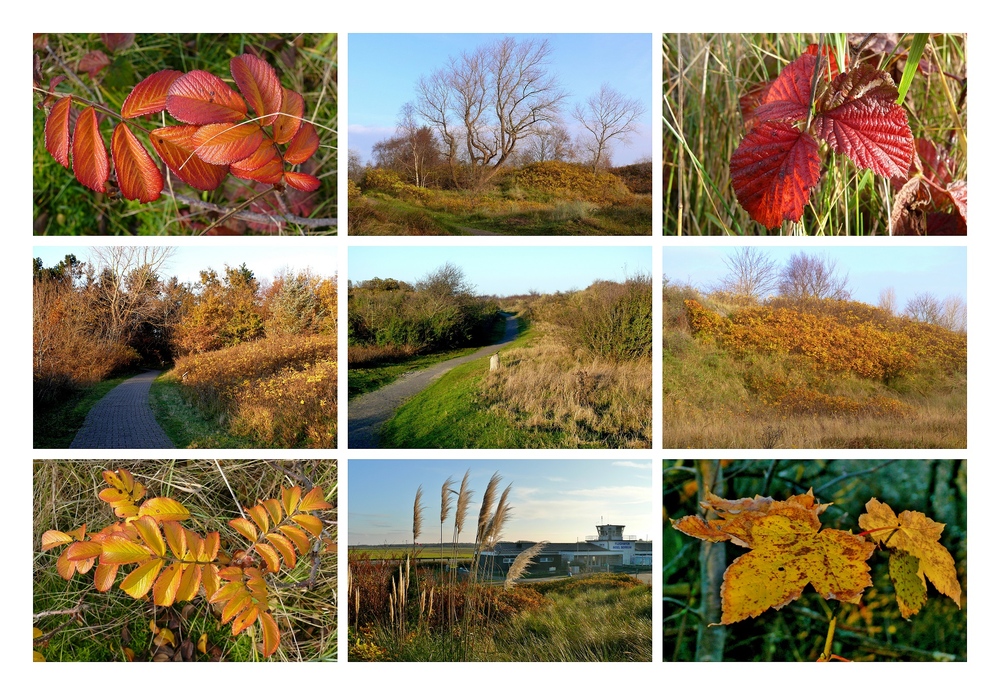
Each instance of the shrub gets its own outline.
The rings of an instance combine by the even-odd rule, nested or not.
[[[379,168],[374,168],[366,170],[362,186],[363,191],[376,190],[391,193],[397,192],[403,190],[404,184],[397,173],[393,171]]]
[[[554,196],[574,200],[586,200],[604,205],[625,201],[632,195],[622,181],[612,174],[604,172],[595,174],[582,165],[550,161],[531,164],[517,171],[511,176],[510,185],[526,189],[531,189]]]

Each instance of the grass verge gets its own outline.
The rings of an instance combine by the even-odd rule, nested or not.
[[[394,381],[408,372],[419,370],[450,359],[467,355],[476,351],[479,347],[470,347],[453,350],[420,355],[396,362],[369,367],[360,367],[350,368],[348,372],[348,392],[350,398],[376,390]]]
[[[168,373],[158,377],[152,384],[150,393],[151,405],[157,421],[178,448],[255,448],[255,443],[249,438],[236,435],[231,432],[224,418],[204,416],[198,409],[190,405],[183,392],[180,382]]]
[[[91,408],[112,389],[139,372],[136,370],[115,378],[105,380],[94,385],[72,392],[59,402],[47,407],[35,407],[33,421],[33,447],[40,449],[63,449],[69,447]]]

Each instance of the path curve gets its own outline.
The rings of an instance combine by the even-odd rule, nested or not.
[[[504,335],[499,342],[482,348],[469,355],[449,359],[422,370],[410,372],[389,384],[375,391],[364,394],[350,401],[348,405],[348,447],[353,448],[378,448],[378,429],[387,421],[404,402],[424,389],[431,383],[456,366],[494,353],[498,347],[514,340],[518,331],[518,322],[514,316],[507,316]]]
[[[125,381],[108,392],[87,414],[83,425],[77,433],[69,448],[76,449],[156,449],[175,448],[174,444],[155,420],[149,401],[149,393],[152,382],[161,371],[147,370],[142,373]]]

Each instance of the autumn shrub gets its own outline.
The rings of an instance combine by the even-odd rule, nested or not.
[[[388,345],[384,346],[376,345],[351,345],[348,349],[348,364],[350,368],[371,366],[405,360],[418,354],[418,347],[411,345]]]
[[[625,186],[634,194],[652,194],[652,161],[640,162],[623,166],[610,168],[610,172],[622,180]]]
[[[171,373],[180,379],[184,393],[207,417],[222,417],[236,433],[246,435],[268,447],[300,447],[327,448],[335,445],[337,404],[336,335],[330,336],[286,336],[271,338],[208,353],[191,355],[178,359]]]
[[[527,165],[511,174],[508,185],[528,190],[535,190],[557,197],[572,200],[584,200],[604,205],[627,200],[631,194],[622,181],[614,175],[606,172],[594,173],[584,165],[549,161]]]
[[[366,171],[361,186],[363,191],[381,191],[389,193],[395,193],[404,189],[404,184],[397,173],[391,170],[376,168],[371,168]]]

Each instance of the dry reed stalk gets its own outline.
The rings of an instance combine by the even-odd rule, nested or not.
[[[509,570],[504,583],[504,588],[509,590],[514,586],[515,582],[521,578],[527,570],[529,565],[547,543],[547,541],[541,541],[523,551],[516,557]]]
[[[419,485],[415,497],[413,513],[413,540],[414,546],[422,530],[423,514],[423,510],[426,508],[421,504],[422,500],[422,485]]]
[[[485,532],[483,543],[484,549],[492,549],[499,540],[502,535],[503,527],[510,517],[512,508],[507,501],[512,486],[508,485],[503,492],[497,504],[496,510],[490,520]]]
[[[477,529],[476,544],[478,548],[485,539],[488,526],[491,519],[490,515],[496,496],[496,491],[502,478],[497,471],[491,478],[484,494],[478,520]]]
[[[458,538],[464,527],[473,492],[468,486],[470,473],[468,469],[462,479],[456,502],[454,533],[454,543],[458,544]]]

